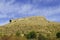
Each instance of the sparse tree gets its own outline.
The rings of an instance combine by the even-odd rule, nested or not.
[[[12,22],[12,20],[9,20],[9,22]]]

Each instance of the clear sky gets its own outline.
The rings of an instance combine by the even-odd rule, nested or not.
[[[60,0],[0,0],[0,25],[8,23],[9,20],[12,19],[25,17],[32,16],[45,16],[48,20],[53,21],[60,22]]]

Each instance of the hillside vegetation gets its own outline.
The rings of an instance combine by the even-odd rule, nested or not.
[[[0,40],[25,40],[26,39],[26,40],[29,40],[24,35],[28,34],[29,32],[33,31],[36,32],[38,38],[39,34],[43,35],[45,38],[47,38],[47,40],[60,40],[60,38],[57,38],[56,35],[59,32],[60,32],[60,23],[57,22],[52,22],[47,20],[44,17],[40,17],[40,16],[27,17],[29,18],[13,19],[13,20],[10,20],[10,23],[0,27]],[[21,36],[23,35],[24,37],[21,37],[20,36],[18,38],[14,36],[15,36],[17,31],[20,33]],[[2,39],[2,38],[4,35],[8,35],[9,36],[9,38],[7,37],[6,39]],[[36,38],[36,39],[33,40],[39,40]],[[40,39],[40,40],[43,40],[43,39]],[[23,34],[25,34],[23,35]],[[19,34],[18,34],[19,35]],[[8,38],[8,39],[7,38]],[[48,39],[49,38],[49,39]],[[45,39],[44,40],[45,40]]]

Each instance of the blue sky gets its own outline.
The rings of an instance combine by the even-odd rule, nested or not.
[[[0,25],[2,25],[8,23],[9,23],[10,18],[11,19],[20,18],[31,16],[43,16],[47,19],[51,21],[53,21],[60,22],[60,0],[0,0]]]

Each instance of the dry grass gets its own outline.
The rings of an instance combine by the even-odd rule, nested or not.
[[[29,32],[33,30],[34,31],[38,33],[40,33],[47,37],[53,38],[56,38],[56,33],[60,31],[60,23],[47,21],[44,17],[35,16],[37,17],[33,16],[35,17],[31,17],[19,19],[12,20],[12,22],[8,24],[3,26],[4,27],[0,27],[0,34],[2,31],[2,34],[7,34],[8,35],[17,33],[15,32],[19,30],[21,32],[19,33],[24,33],[24,34]],[[23,38],[20,39],[23,40]],[[47,36],[47,35],[48,35],[49,36]],[[14,39],[14,38],[13,37],[13,39]]]

